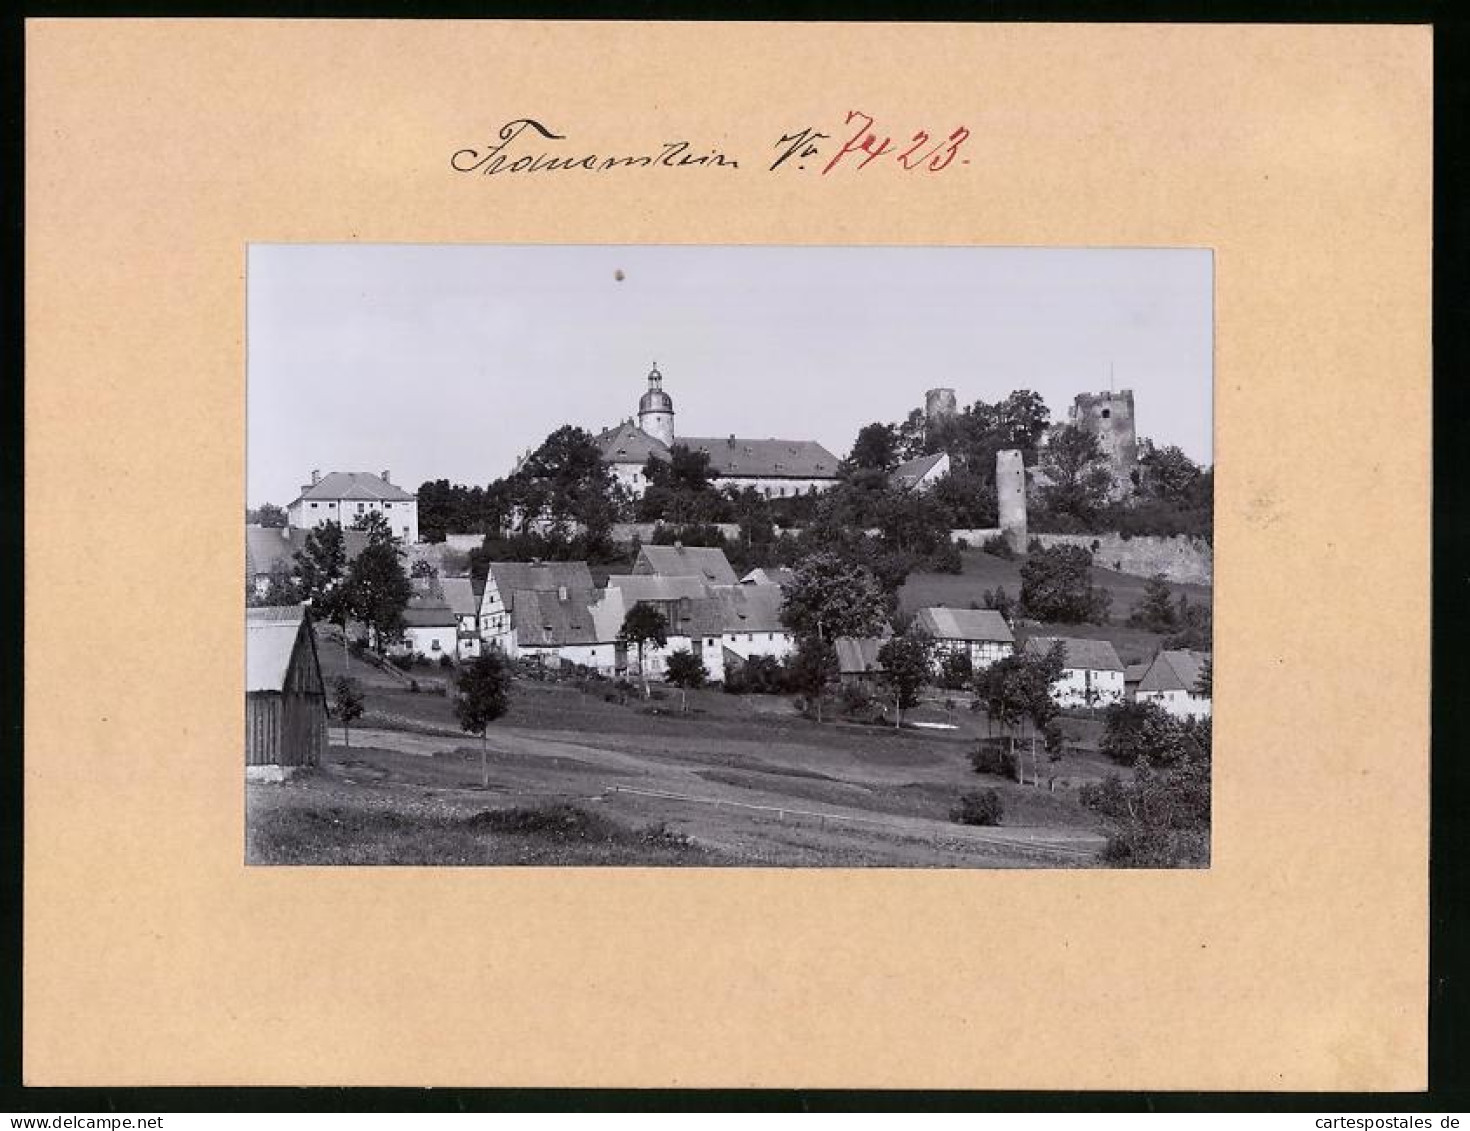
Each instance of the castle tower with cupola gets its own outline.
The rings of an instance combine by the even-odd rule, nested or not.
[[[639,400],[638,420],[641,430],[668,446],[672,446],[674,439],[674,409],[670,395],[662,389],[662,376],[655,363],[648,376],[648,388]]]

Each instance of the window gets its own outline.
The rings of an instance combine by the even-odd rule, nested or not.
[[[313,501],[310,505],[311,509],[317,509],[319,504]]]
[[[431,650],[436,652],[440,650],[440,643],[438,639],[433,639],[431,642]]]
[[[1110,409],[1104,408],[1101,413],[1102,419],[1110,419]]]
[[[359,502],[356,506],[357,513],[360,514],[364,512],[365,508],[365,503]]]

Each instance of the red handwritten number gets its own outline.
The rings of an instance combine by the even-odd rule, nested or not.
[[[930,136],[926,131],[920,130],[912,139],[914,143],[911,147],[898,156],[897,160],[907,169],[911,170],[917,164],[923,160],[922,157],[912,164],[907,160],[913,153],[927,143]]]
[[[837,153],[822,170],[822,175],[825,175],[838,165],[843,158],[850,153],[860,151],[868,152],[870,156],[861,163],[866,164],[874,155],[869,148],[870,143],[876,142],[876,136],[866,133],[873,122],[872,118],[859,111],[848,111],[845,122],[850,123],[856,117],[863,119],[863,124],[853,136],[846,141]]]
[[[947,139],[950,143],[945,154],[930,161],[928,167],[930,171],[938,171],[950,164],[956,155],[959,147],[970,135],[970,131],[964,127],[959,127]]]

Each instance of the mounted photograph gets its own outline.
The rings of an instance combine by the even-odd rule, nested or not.
[[[1211,852],[1214,262],[1209,249],[933,247],[253,244],[248,250],[245,550],[244,857],[250,865],[1028,868],[1209,868]]]

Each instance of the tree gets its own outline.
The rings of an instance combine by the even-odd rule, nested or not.
[[[631,645],[636,647],[640,672],[646,699],[651,695],[644,659],[645,646],[651,644],[658,649],[666,646],[668,623],[663,613],[653,604],[646,602],[637,602],[627,613],[618,636],[618,642],[625,647]]]
[[[288,517],[285,509],[274,504],[267,502],[254,511],[247,511],[247,522],[253,522],[264,528],[273,528],[278,529],[286,527],[288,523]]]
[[[246,604],[252,607],[294,605],[302,602],[303,596],[291,566],[282,559],[275,559],[267,575],[265,589],[259,592],[253,579],[247,580]]]
[[[1204,652],[1212,651],[1212,614],[1210,605],[1190,603],[1186,594],[1181,593],[1178,602],[1178,615],[1179,631],[1164,641],[1165,649],[1185,649]]]
[[[789,662],[789,677],[792,684],[816,709],[816,722],[822,723],[822,698],[828,684],[838,677],[840,670],[834,644],[829,640],[823,640],[813,633],[799,638],[796,652]]]
[[[798,638],[810,636],[825,644],[843,636],[862,637],[874,635],[886,626],[886,604],[883,592],[871,571],[830,552],[818,552],[796,563],[793,579],[783,593],[782,620]]]
[[[1181,754],[1163,759],[1144,750],[1135,763],[1131,782],[1111,776],[1098,785],[1084,786],[1078,797],[1084,806],[1100,814],[1111,828],[1103,859],[1117,866],[1140,868],[1204,867],[1209,864],[1212,750],[1211,727],[1206,723],[1180,725],[1187,741]]]
[[[1069,623],[1106,623],[1111,597],[1105,590],[1091,585],[1092,555],[1087,549],[1078,546],[1060,545],[1047,549],[1034,539],[1026,560],[1021,567],[1021,602],[1027,616],[1046,621]]]
[[[508,711],[512,679],[509,664],[497,648],[486,648],[469,666],[461,670],[456,683],[454,710],[461,729],[471,734],[478,734],[481,739],[482,788],[488,787],[488,760],[486,732],[489,724],[504,715]]]
[[[411,582],[419,582],[422,586],[422,591],[431,597],[443,598],[443,589],[440,580],[440,571],[433,563],[426,559],[420,558],[412,562],[409,569],[409,575]]]
[[[1050,484],[1043,490],[1043,500],[1048,510],[1058,514],[1070,515],[1085,522],[1093,519],[1106,504],[1112,481],[1097,436],[1089,431],[1068,425],[1055,430],[1042,454],[1041,467]]]
[[[667,661],[667,678],[681,690],[681,712],[687,712],[687,690],[700,688],[705,682],[705,671],[702,659],[686,649],[677,649],[669,655]]]
[[[1212,698],[1212,656],[1206,656],[1199,671],[1194,689],[1195,693],[1205,698]]]
[[[344,675],[335,681],[333,710],[344,727],[344,744],[350,748],[350,724],[364,714],[364,695],[357,681]]]
[[[1000,725],[1008,738],[1011,764],[1015,766],[1018,782],[1024,783],[1024,766],[1016,753],[1016,734],[1029,723],[1033,763],[1033,772],[1039,782],[1039,772],[1036,768],[1035,737],[1049,731],[1059,709],[1051,693],[1051,685],[1060,678],[1065,664],[1064,646],[1059,643],[1043,656],[1020,653],[1005,657],[979,672],[974,680],[975,702],[971,705],[977,709],[983,707],[990,723]]]
[[[1161,634],[1172,632],[1178,627],[1179,623],[1173,596],[1163,574],[1156,574],[1146,583],[1143,597],[1130,613],[1128,624]]]
[[[1177,446],[1156,447],[1152,441],[1145,439],[1139,442],[1138,471],[1138,483],[1140,494],[1146,498],[1163,500],[1180,505],[1190,505],[1192,493],[1198,484],[1202,473],[1200,468]]]
[[[346,634],[346,619],[349,613],[347,596],[345,543],[341,526],[333,520],[314,528],[309,532],[302,550],[296,552],[293,558],[296,579],[302,599],[310,604],[315,618],[324,621],[341,623]]]
[[[882,472],[892,470],[899,462],[898,455],[899,439],[898,430],[895,425],[873,422],[860,429],[847,462],[852,468],[875,469]]]
[[[1104,711],[1104,732],[1100,745],[1100,752],[1113,761],[1131,767],[1141,758],[1146,758],[1154,765],[1173,763],[1186,754],[1189,741],[1183,723],[1157,703],[1145,700],[1110,704]]]
[[[908,632],[891,638],[880,647],[877,658],[882,668],[877,678],[890,692],[896,705],[895,728],[901,727],[902,710],[918,705],[918,693],[930,675],[934,639],[921,629],[912,629]]]
[[[396,540],[388,520],[380,511],[368,510],[355,518],[349,529],[366,533],[368,546],[381,545],[392,546]]]
[[[958,648],[946,652],[940,661],[939,685],[947,690],[961,690],[970,686],[974,675],[973,662],[967,648]]]
[[[401,636],[403,627],[403,613],[412,595],[412,587],[400,561],[398,549],[392,541],[375,541],[371,540],[352,564],[347,577],[347,601],[352,615],[367,625],[372,635],[374,646],[381,655],[388,644]]]
[[[579,524],[588,543],[597,546],[604,542],[625,500],[594,438],[584,430],[573,426],[563,426],[550,434],[521,464],[506,486],[511,512],[518,516],[521,533],[543,526],[566,537]]]

